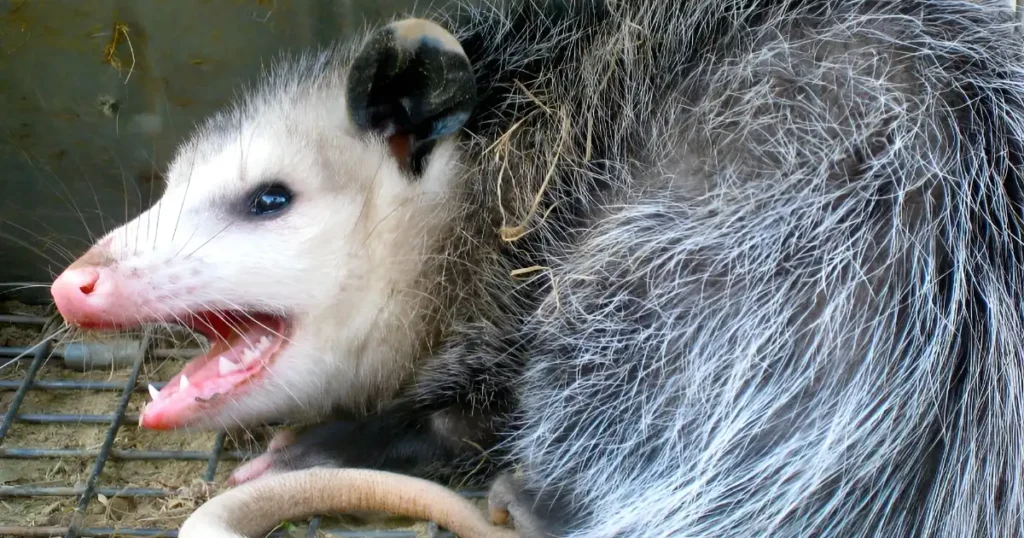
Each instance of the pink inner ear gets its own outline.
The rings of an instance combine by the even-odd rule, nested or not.
[[[393,156],[401,163],[406,163],[410,155],[411,147],[411,135],[396,134],[388,137],[388,145]]]

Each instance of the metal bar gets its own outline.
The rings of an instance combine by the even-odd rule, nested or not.
[[[83,537],[96,538],[117,538],[123,536],[154,537],[159,537],[176,538],[178,534],[177,530],[159,529],[125,529],[103,528],[88,528],[79,530],[79,535]]]
[[[210,460],[210,453],[201,451],[172,451],[150,450],[127,450],[112,448],[109,457],[116,460],[133,461],[165,460],[196,461]],[[99,456],[99,450],[75,449],[46,449],[24,448],[0,448],[0,458],[24,459],[37,458],[90,458]],[[259,454],[237,451],[219,452],[220,459],[231,461],[240,461],[254,457]]]
[[[3,421],[0,425],[0,444],[2,444],[7,433],[14,422],[18,410],[25,397],[36,374],[44,361],[46,360],[50,346],[49,332],[53,324],[52,322],[45,324],[40,332],[43,341],[38,344],[35,354],[21,385],[17,390],[4,417]]]
[[[177,530],[150,529],[81,528],[76,532],[83,538],[146,537],[176,538],[178,534]],[[37,537],[47,538],[69,532],[69,527],[33,527],[2,525],[0,529],[0,536]],[[323,535],[342,538],[416,538],[417,534],[411,531],[395,531],[391,530],[373,531],[338,531],[320,531]],[[269,537],[280,538],[286,536],[284,531],[279,530],[267,535]],[[443,534],[440,536],[452,536],[449,534]]]
[[[29,388],[36,390],[78,390],[101,391],[109,391],[122,390],[125,384],[118,382],[94,381],[86,380],[82,381],[76,380],[34,380]],[[0,380],[0,390],[9,390],[16,389],[22,384],[23,380]],[[154,382],[153,386],[159,390],[166,384]],[[139,385],[133,390],[138,391],[147,390],[145,386]]]
[[[23,422],[27,424],[110,424],[116,415],[85,415],[59,414],[35,413],[27,413],[23,415],[18,415],[14,417],[14,422]],[[138,423],[138,415],[124,415],[124,421]],[[272,427],[285,425],[277,422],[266,422],[268,426]]]
[[[177,536],[177,531],[157,529],[124,529],[102,528],[85,528],[78,531],[79,536],[86,537],[96,537],[111,538],[119,536],[160,537],[173,538]],[[70,527],[37,527],[15,526],[0,526],[0,536],[37,537],[48,538],[65,534],[70,531]]]
[[[86,491],[86,487],[82,486],[76,487],[49,487],[27,486],[0,486],[0,497],[24,497],[28,496],[51,497],[69,497],[83,495]],[[104,487],[94,489],[93,493],[102,494],[109,497],[118,496],[147,497],[165,497],[174,495],[174,492],[153,488],[126,488]]]
[[[123,536],[154,537],[159,537],[176,538],[178,534],[177,530],[161,529],[125,529],[103,528],[88,528],[79,530],[79,535],[83,537],[96,538],[115,538]]]
[[[86,415],[64,414],[32,414],[17,415],[16,421],[21,423],[36,424],[109,424],[118,416],[114,415]],[[124,418],[134,418],[137,423],[138,418],[137,415],[133,417],[129,416]]]
[[[186,359],[203,354],[206,350],[194,348],[184,348],[180,349],[159,349],[151,351],[151,359]],[[22,358],[26,357],[31,351],[32,347],[0,347],[0,358],[13,358],[17,357]],[[60,349],[55,349],[53,355],[56,357],[63,357],[62,353]]]
[[[40,342],[39,344],[27,347],[0,347],[0,358],[18,358],[22,360],[34,360],[35,352],[44,343]]]
[[[136,359],[133,368],[117,406],[114,417],[110,424],[107,434],[96,460],[94,467],[87,480],[85,490],[80,497],[69,528],[65,534],[65,538],[78,538],[77,528],[84,519],[86,509],[93,495],[99,476],[102,472],[125,414],[130,398],[137,381],[145,357],[145,353]],[[143,349],[148,350],[150,342],[148,336],[143,342]]]
[[[215,477],[216,471],[223,452],[223,447],[226,436],[226,432],[222,431],[217,434],[215,439],[214,446],[211,452],[208,456],[208,465],[203,479],[207,482],[213,482]]]
[[[0,323],[11,324],[22,324],[45,325],[51,320],[51,317],[19,315],[0,314]]]
[[[321,522],[321,517],[315,516],[309,523],[308,530],[307,528],[306,538],[317,538],[318,532]]]
[[[14,422],[34,424],[70,424],[74,425],[83,424],[109,424],[116,415],[86,415],[64,414],[42,414],[30,413],[32,414],[17,415]],[[129,415],[125,415],[124,420],[130,423],[137,423],[139,417],[136,413]],[[281,426],[281,423],[268,422],[267,425],[271,427]]]

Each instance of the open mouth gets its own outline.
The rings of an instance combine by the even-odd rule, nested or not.
[[[185,367],[160,390],[150,385],[149,390],[151,398],[140,414],[140,427],[158,430],[172,429],[189,424],[199,414],[223,405],[225,398],[237,395],[253,382],[265,375],[276,356],[287,343],[290,327],[287,319],[269,314],[225,311],[208,311],[189,314],[183,321],[183,325],[204,335],[211,344],[209,351],[189,361]]]

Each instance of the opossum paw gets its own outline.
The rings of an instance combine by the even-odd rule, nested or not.
[[[268,453],[260,456],[236,468],[229,477],[226,483],[227,486],[232,487],[254,480],[260,477],[269,475],[274,462],[271,455]]]
[[[546,526],[532,510],[536,505],[532,496],[526,493],[521,482],[510,475],[506,474],[498,477],[491,486],[488,497],[488,510],[492,523],[499,525],[507,525],[510,520],[518,535],[524,538],[554,538],[555,535],[546,530]]]
[[[236,486],[274,473],[274,453],[294,443],[296,437],[289,431],[281,431],[269,442],[267,452],[248,462],[239,466],[229,477],[226,484],[230,487]]]

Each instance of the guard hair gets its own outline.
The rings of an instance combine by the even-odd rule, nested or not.
[[[241,136],[269,131],[300,144],[266,143],[267,154],[315,155],[321,192],[350,188],[351,200],[380,199],[380,192],[432,193],[431,203],[388,223],[394,233],[359,235],[380,256],[357,263],[346,257],[352,248],[300,246],[290,255],[314,269],[301,292],[314,295],[337,267],[380,284],[360,296],[326,292],[318,314],[336,330],[307,341],[335,355],[309,364],[295,359],[290,389],[339,402],[352,390],[381,404],[366,416],[339,418],[309,429],[261,461],[275,472],[322,466],[375,468],[461,484],[494,482],[491,506],[507,510],[521,535],[567,537],[1007,537],[1024,535],[1024,257],[1021,172],[1024,159],[1024,47],[1014,12],[1005,0],[588,0],[528,1],[463,6],[430,18],[459,42],[472,76],[449,40],[396,41],[393,25],[320,53],[281,63],[263,86],[200,135],[189,155],[219,154]],[[315,226],[341,198],[331,198],[289,230],[318,229],[317,246],[330,245],[343,226],[373,223],[336,204],[337,224]],[[448,66],[453,76],[374,86],[368,72],[403,80],[413,65]],[[343,299],[380,314],[374,324],[353,325],[339,313]],[[359,364],[375,373],[356,376],[341,349],[359,349]],[[368,94],[355,111],[375,121],[353,122],[351,95]],[[385,291],[413,290],[398,304]],[[266,127],[278,118],[298,131]],[[362,390],[371,379],[389,389]],[[386,263],[401,258],[403,273]]]
[[[1017,536],[1024,532],[1024,349],[1022,345],[1021,143],[1024,139],[1024,55],[1013,12],[1004,2],[918,1],[640,1],[529,4],[500,8],[467,8],[447,22],[470,57],[481,98],[462,141],[466,179],[434,296],[455,296],[443,350],[419,367],[407,407],[430,412],[435,430],[451,435],[451,422],[487,423],[493,444],[482,460],[521,473],[521,497],[508,501],[526,536],[603,537]],[[316,453],[318,464],[381,465],[447,479],[434,458],[419,467],[386,459],[369,461],[338,445],[377,427],[361,422],[329,425],[278,458],[283,463]],[[489,467],[468,447],[448,462],[460,473]]]

